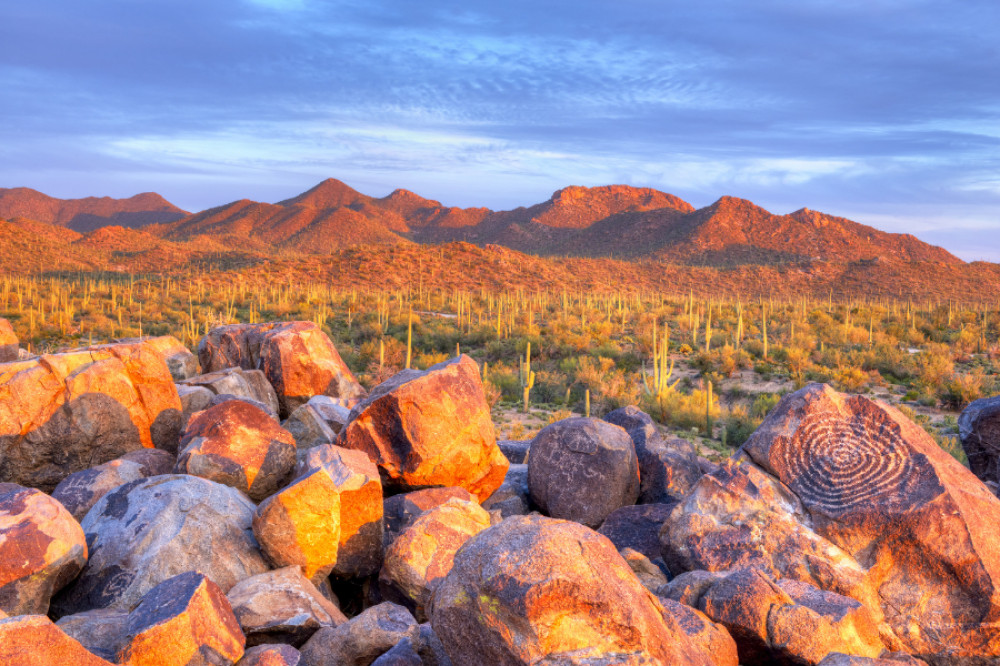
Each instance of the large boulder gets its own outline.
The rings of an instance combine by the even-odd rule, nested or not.
[[[207,408],[218,397],[227,396],[231,399],[247,399],[266,406],[265,411],[277,419],[280,406],[275,391],[260,370],[245,370],[235,367],[192,377],[177,384],[178,387],[199,388],[209,391],[211,395],[200,409]],[[200,404],[206,399],[202,395],[192,399]]]
[[[173,469],[175,462],[174,456],[165,450],[157,449],[140,449],[103,464],[69,475],[58,484],[52,493],[52,497],[64,505],[77,521],[81,521],[96,502],[108,492],[128,482],[168,473]]]
[[[168,664],[183,664],[193,666],[213,666],[223,664],[235,664],[244,654],[245,638],[226,598],[220,587],[202,574],[192,571],[167,579],[148,592],[128,616],[124,644],[119,653],[119,663],[135,666],[164,666]]]
[[[1000,468],[997,463],[1000,459],[1000,396],[978,399],[969,404],[959,417],[958,424],[961,443],[967,457],[970,469],[977,477],[985,482],[1000,483]]]
[[[19,341],[14,331],[12,326],[8,320],[0,318],[0,363],[6,363],[18,360]]]
[[[229,367],[262,370],[278,395],[282,416],[286,417],[313,396],[325,395],[347,399],[358,399],[364,396],[364,390],[343,361],[329,338],[315,323],[302,321],[255,324],[238,324],[214,328],[199,342],[198,353],[203,372],[212,372]]]
[[[161,355],[166,363],[173,380],[177,382],[196,376],[198,372],[198,358],[174,336],[166,336],[123,339],[117,343],[133,344],[143,343]]]
[[[418,518],[428,511],[453,499],[476,502],[476,497],[463,488],[457,487],[445,487],[443,488],[432,488],[395,495],[385,498],[383,504],[384,526],[384,548],[388,548],[393,541]]]
[[[102,346],[93,350],[43,356],[35,359],[0,365],[0,482],[9,481],[50,491],[69,474],[101,464],[142,447],[168,448],[176,445],[181,423],[181,403],[165,362],[158,354],[143,344]]]
[[[81,570],[87,559],[87,547],[82,529],[70,513],[57,501],[39,491],[10,484],[0,484],[0,612],[12,615],[46,614],[53,594],[72,580]]]
[[[661,555],[660,532],[676,504],[646,504],[640,505],[625,506],[615,510],[605,519],[598,531],[610,539],[619,551],[628,548],[634,549],[652,560],[658,559]]]
[[[133,607],[151,588],[176,575],[189,571],[199,571],[212,579],[226,592],[239,581],[268,569],[251,529],[254,504],[237,490],[205,479],[184,475],[163,475],[128,483],[104,495],[87,514],[82,524],[90,550],[90,557],[78,580],[54,601],[61,615],[106,607],[126,609]]]
[[[181,449],[174,472],[203,477],[239,489],[255,501],[260,501],[277,491],[285,482],[295,466],[296,454],[295,442],[291,435],[261,410],[243,401],[233,400],[224,402],[194,415],[187,425],[179,445]]]
[[[387,550],[379,578],[379,584],[384,598],[407,606],[419,621],[424,621],[432,587],[451,570],[455,554],[468,539],[491,526],[490,514],[475,502],[453,499],[424,513],[397,538]]]
[[[596,529],[611,512],[623,506],[635,504],[639,494],[640,481],[637,458],[632,440],[622,428],[594,418],[570,418],[552,424],[542,429],[532,442],[528,459],[529,487],[532,500],[543,513],[552,517],[576,521]]]
[[[926,432],[895,409],[860,396],[842,395],[823,385],[811,385],[784,398],[742,448],[743,453],[796,494],[815,531],[845,551],[867,570],[887,620],[907,651],[939,664],[1000,658],[1000,550],[997,546],[996,527],[1000,522],[1000,501],[967,469],[942,450]]]
[[[416,644],[421,632],[418,624],[406,609],[393,603],[384,602],[366,610],[349,621],[337,627],[320,629],[301,649],[304,662],[310,666],[369,666],[382,655],[392,649],[401,639],[406,638]]]
[[[653,594],[644,589],[608,539],[579,524],[537,516],[511,517],[471,538],[455,555],[453,568],[434,589],[429,613],[434,631],[442,641],[455,666],[479,664],[516,665],[534,664],[551,653],[586,651],[588,657],[638,653],[652,663],[713,664],[712,656],[697,647],[683,631],[672,631],[663,618],[664,609]]]
[[[484,501],[503,483],[509,463],[496,444],[494,427],[476,362],[464,355],[433,366],[426,371],[404,370],[374,389],[370,396],[354,407],[347,425],[338,437],[338,445],[363,451],[379,466],[385,486],[396,492],[439,486],[461,486]]]
[[[106,660],[89,652],[85,647],[65,633],[44,615],[22,615],[8,618],[0,618],[0,662],[6,666],[111,666],[112,662]]]

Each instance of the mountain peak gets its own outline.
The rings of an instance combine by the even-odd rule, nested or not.
[[[358,192],[341,181],[333,178],[328,178],[305,192],[293,198],[278,202],[280,206],[302,205],[314,208],[334,208],[344,206],[349,206],[356,203],[367,202],[372,199]]]

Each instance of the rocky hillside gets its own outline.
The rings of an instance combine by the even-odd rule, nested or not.
[[[135,228],[157,223],[170,222],[185,217],[187,213],[154,193],[142,193],[126,199],[114,199],[107,197],[90,197],[79,199],[57,199],[28,188],[0,188],[0,219],[20,217],[71,229],[80,232],[85,232],[111,225]]]
[[[925,431],[891,406],[814,384],[784,397],[740,450],[718,464],[699,457],[688,440],[665,437],[649,416],[634,407],[617,408],[602,419],[575,417],[552,422],[529,441],[497,441],[477,363],[464,354],[421,371],[405,370],[365,393],[325,334],[313,322],[238,323],[209,330],[194,355],[171,337],[136,339],[37,357],[20,350],[10,325],[0,322],[0,662],[8,666],[136,664],[454,666],[510,665],[703,666],[951,666],[998,663],[1000,653],[1000,542],[996,540],[1000,398],[975,402],[959,421],[972,472],[942,450]]]

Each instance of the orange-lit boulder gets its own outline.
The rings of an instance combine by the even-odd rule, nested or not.
[[[456,554],[451,572],[433,589],[429,615],[434,629],[456,666],[479,664],[530,664],[552,653],[587,651],[589,657],[637,653],[653,663],[703,665],[714,664],[712,656],[697,647],[683,631],[672,631],[663,619],[663,608],[654,595],[644,589],[608,539],[577,523],[536,516],[511,517],[471,538]]]
[[[126,629],[125,643],[119,653],[119,662],[133,666],[170,666],[182,664],[198,665],[235,664],[244,654],[245,638],[226,598],[220,587],[203,575],[192,571],[168,579],[149,591],[129,614]]]
[[[165,450],[157,449],[140,449],[108,462],[70,475],[61,481],[52,492],[52,497],[62,503],[78,521],[82,521],[85,515],[104,494],[128,482],[171,472],[175,463],[174,456]]]
[[[174,472],[203,477],[239,489],[255,501],[260,501],[277,491],[283,484],[295,466],[296,447],[291,435],[260,409],[240,400],[230,400],[193,415],[186,428],[180,443],[180,451]]]
[[[314,395],[325,395],[347,399],[359,399],[364,395],[364,391],[338,353],[327,335],[312,322],[295,321],[257,324],[238,324],[214,328],[199,343],[198,353],[203,372],[212,372],[229,367],[262,370],[277,393],[281,408],[281,414],[284,418]]]
[[[176,444],[181,420],[181,404],[165,363],[157,353],[140,345],[107,345],[93,350],[41,356],[35,359],[0,365],[0,481],[10,481],[50,491],[68,474],[90,468],[142,447],[168,448],[171,442]]]
[[[323,468],[328,472],[340,495],[340,533],[337,560],[331,575],[343,578],[355,578],[368,576],[377,572],[382,562],[383,524],[383,494],[378,469],[365,453],[332,445],[324,445],[310,449],[299,466],[300,474],[314,469]]]
[[[471,537],[490,527],[490,514],[474,502],[453,499],[428,511],[415,520],[388,548],[379,578],[379,584],[384,598],[408,607],[419,621],[423,620],[432,587],[450,571],[457,551]]]
[[[250,646],[272,643],[287,643],[299,647],[321,627],[335,627],[348,621],[340,610],[329,600],[304,576],[297,565],[258,574],[236,584],[229,592],[227,597]]]
[[[347,425],[337,438],[338,445],[363,451],[378,465],[386,487],[401,491],[432,487],[460,486],[485,501],[503,482],[509,463],[497,446],[493,424],[476,363],[470,357],[463,355],[423,371],[407,370],[399,373],[373,390],[370,396],[354,407]]]
[[[253,532],[263,551],[275,566],[281,567],[300,565],[306,577],[312,580],[329,575],[337,563],[341,528],[341,499],[337,484],[325,467],[319,467],[298,478],[284,489],[268,498],[258,506],[253,518]]]
[[[625,430],[602,420],[578,417],[559,421],[543,428],[532,441],[528,460],[529,486],[532,501],[548,516],[575,521],[596,529],[612,511],[626,505],[634,505],[639,495],[640,481],[637,458],[633,442]]]
[[[238,662],[236,666],[299,666],[303,663],[299,651],[290,645],[262,645],[250,648],[246,650],[242,659]]]
[[[664,619],[669,626],[684,633],[704,652],[713,656],[713,666],[738,666],[739,658],[736,644],[724,626],[713,622],[700,611],[676,601],[665,598],[658,598],[664,609]]]
[[[45,615],[21,615],[0,620],[0,662],[5,666],[111,666],[112,662],[107,661],[91,653],[82,645],[62,631]]]
[[[81,570],[87,559],[87,547],[81,526],[60,503],[40,491],[8,484],[0,484],[0,610],[10,616],[46,613],[53,594],[72,580]]]
[[[87,514],[82,524],[90,550],[90,557],[79,578],[55,599],[54,605],[61,616],[104,607],[129,609],[156,585],[180,573],[199,570],[227,591],[239,581],[269,569],[251,532],[254,504],[237,490],[202,478],[186,475],[162,475],[128,483],[104,495]]]
[[[379,657],[394,647],[401,639],[406,638],[415,643],[419,640],[420,632],[419,625],[406,609],[393,603],[383,602],[366,610],[338,627],[320,629],[301,649],[303,661],[310,666],[369,666]]]
[[[936,663],[969,663],[975,660],[1000,660],[1000,549],[995,531],[1000,521],[1000,502],[972,473],[949,455],[920,427],[893,408],[860,396],[843,395],[816,383],[784,398],[742,448],[746,455],[795,493],[814,530],[855,558],[867,571],[887,619],[906,651]]]
[[[0,317],[0,363],[15,362],[18,358],[19,341],[9,321]]]
[[[388,548],[393,541],[422,514],[452,499],[456,499],[475,502],[476,497],[463,488],[455,487],[444,487],[442,488],[430,488],[392,496],[385,499],[383,503],[384,519],[384,547]]]
[[[121,339],[118,343],[130,344],[143,343],[161,355],[166,363],[174,382],[185,380],[198,374],[198,361],[196,356],[178,340],[172,336],[167,336]]]
[[[245,370],[235,367],[196,376],[178,383],[177,387],[200,388],[209,391],[212,395],[203,408],[210,406],[217,396],[230,396],[251,400],[266,406],[265,411],[277,419],[279,405],[277,396],[262,372],[258,370]],[[196,400],[200,404],[205,398],[198,396]]]

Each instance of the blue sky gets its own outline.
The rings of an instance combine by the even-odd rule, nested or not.
[[[275,201],[300,193],[326,177],[336,177],[365,193],[381,196],[400,186],[450,205],[508,208],[540,202],[561,186],[619,183],[656,187],[703,207],[724,194],[747,198],[779,214],[810,207],[891,231],[908,231],[968,258],[1000,261],[1000,4],[993,0],[753,0],[672,0],[449,2],[441,0],[380,0],[321,2],[310,0],[36,0],[4,3],[0,16],[0,187],[29,186],[60,198],[158,191],[184,209],[197,210],[241,198]]]

